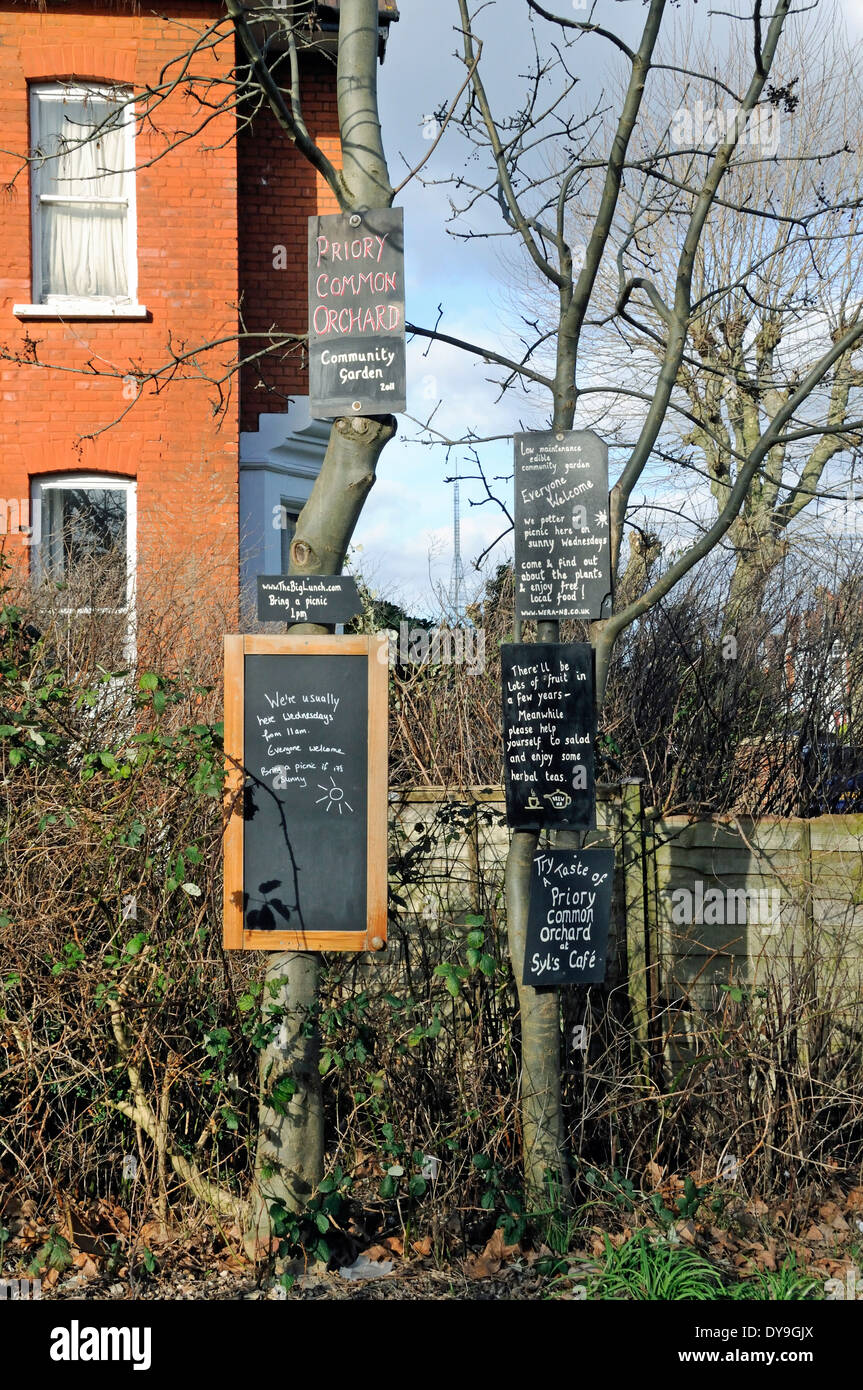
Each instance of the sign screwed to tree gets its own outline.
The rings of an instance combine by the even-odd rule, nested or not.
[[[386,939],[387,859],[387,642],[383,636],[298,636],[229,636],[225,638],[225,742],[228,812],[225,836],[224,947],[313,951],[381,949]]]
[[[610,613],[611,593],[608,500],[608,451],[605,442],[591,431],[547,431],[514,435],[515,531],[515,580],[516,616],[521,620],[598,619]]]
[[[344,623],[363,611],[356,580],[350,575],[258,575],[257,580],[257,616],[260,621],[276,621],[290,625],[308,622],[333,624]]]
[[[320,216],[309,218],[309,358],[311,415],[318,418],[396,413],[406,408],[406,377],[403,210],[382,207],[358,213]]]
[[[533,858],[523,976],[523,983],[535,986],[600,983],[605,975],[613,880],[614,854],[612,849],[572,850],[549,848],[538,852]]]
[[[515,594],[517,622],[593,621],[609,614],[611,603],[607,445],[591,431],[560,431],[520,433],[514,437]],[[595,710],[592,647],[585,643],[534,642],[501,647],[504,753],[508,823],[518,830],[589,829],[595,825]],[[536,988],[600,982],[605,975],[614,863],[613,850],[567,850],[548,847],[535,853],[528,885],[528,916],[521,984]]]
[[[525,829],[548,827],[588,828],[594,824],[595,798],[593,742],[595,734],[593,656],[590,644],[523,643],[501,645],[504,756],[507,816],[510,826]]]

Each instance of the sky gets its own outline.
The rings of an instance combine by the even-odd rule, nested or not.
[[[449,585],[453,554],[453,488],[444,478],[476,472],[466,447],[426,447],[418,442],[422,423],[436,407],[433,423],[442,438],[455,442],[468,434],[501,437],[482,449],[483,466],[507,504],[511,504],[512,432],[547,427],[550,402],[537,394],[532,400],[516,393],[500,398],[486,365],[461,350],[414,337],[408,344],[408,409],[399,419],[398,437],[381,454],[377,479],[355,532],[352,564],[378,593],[420,615],[437,613],[436,589]],[[503,241],[498,235],[470,241],[454,239],[448,178],[464,167],[468,147],[455,129],[448,129],[423,169],[396,197],[405,214],[407,321],[427,328],[439,324],[442,331],[502,350],[513,340],[514,318]],[[379,72],[379,104],[391,178],[395,185],[429,152],[433,113],[451,101],[464,79],[466,69],[456,56],[458,12],[456,0],[400,0],[401,20],[392,26],[385,61]],[[494,0],[480,14],[476,28],[483,40],[482,71],[495,112],[503,116],[511,112],[530,50],[531,27],[525,0]],[[483,495],[480,483],[461,484],[462,554],[469,590],[481,585],[472,562],[509,524],[496,504],[470,505]],[[608,43],[595,38],[578,44],[576,73],[583,102],[602,100],[619,69]],[[595,20],[636,43],[646,11],[640,0],[596,0]],[[685,0],[667,13],[670,25],[693,24],[697,33],[708,31],[720,55],[730,21],[712,13],[708,4]],[[863,0],[838,0],[852,37],[863,38]],[[495,209],[470,217],[470,229],[498,233],[504,224]],[[546,7],[561,15],[587,16],[586,0],[545,0]],[[495,548],[485,569],[512,556],[511,537]],[[732,0],[720,8],[751,12],[751,6]],[[611,481],[622,453],[612,451]],[[537,20],[538,32],[547,37],[551,27]]]

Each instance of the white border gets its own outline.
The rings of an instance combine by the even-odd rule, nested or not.
[[[39,104],[45,100],[82,100],[89,96],[113,98],[124,102],[121,122],[124,130],[124,170],[124,190],[127,213],[125,227],[125,254],[127,278],[127,293],[121,297],[102,296],[90,298],[43,294],[41,260],[41,203],[39,189],[39,160],[31,159],[30,179],[31,197],[32,305],[13,305],[13,312],[20,317],[45,316],[46,310],[53,317],[101,316],[110,317],[142,316],[147,311],[137,303],[137,214],[134,140],[135,114],[131,90],[128,86],[100,83],[54,82],[50,83],[31,83],[29,91],[31,149],[37,149],[40,137]]]
[[[41,519],[44,493],[54,490],[95,489],[124,491],[126,495],[126,598],[125,606],[115,609],[101,609],[97,611],[126,613],[127,619],[126,656],[132,662],[136,655],[136,623],[135,600],[137,549],[137,480],[106,474],[69,474],[36,476],[31,479],[31,516],[37,505]],[[42,544],[33,546],[33,572],[36,579],[47,577],[43,565]],[[86,608],[61,610],[70,613],[92,611]]]

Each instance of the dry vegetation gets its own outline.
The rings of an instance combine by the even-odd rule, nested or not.
[[[261,986],[261,960],[221,952],[221,639],[233,597],[211,580],[203,609],[190,576],[175,574],[171,593],[138,594],[137,662],[122,663],[122,632],[99,614],[69,619],[72,595],[6,591],[0,616],[0,773],[5,791],[0,846],[0,1226],[8,1260],[29,1259],[50,1228],[76,1252],[82,1231],[100,1229],[90,1263],[127,1272],[197,1212],[208,1212],[207,1247],[242,1263],[241,1225],[255,1140],[258,1050],[280,1021]],[[479,870],[468,901],[454,902],[448,860],[495,810],[454,802],[391,843],[392,940],[385,970],[345,955],[327,960],[319,1017],[331,1186],[302,1221],[281,1214],[282,1252],[345,1263],[377,1240],[406,1246],[406,1230],[444,1259],[485,1246],[499,1222],[510,1245],[560,1244],[553,1192],[546,1213],[524,1213],[519,1192],[518,1013],[502,932],[500,878]],[[724,1241],[742,1265],[777,1247],[765,1224],[784,1211],[781,1246],[816,1264],[842,1255],[812,1234],[820,1209],[860,1183],[863,1160],[863,1020],[829,984],[815,939],[793,978],[737,997],[717,991],[714,1008],[688,1016],[691,1058],[673,1066],[665,1042],[678,1021],[662,1015],[650,1068],[634,1045],[627,986],[564,992],[565,1100],[581,1212],[569,1235],[691,1221],[694,1241]],[[794,636],[794,703],[788,707],[788,663],[764,659],[755,634],[739,643],[737,663],[723,660],[714,604],[695,587],[648,619],[620,650],[604,721],[607,776],[641,775],[655,804],[670,808],[792,811],[827,794],[830,768],[804,782],[788,755],[818,741],[825,682],[836,679],[831,640],[841,631],[848,665],[860,662],[860,584],[850,573],[809,620],[809,594],[784,595],[783,629],[760,635],[779,644]],[[469,678],[453,667],[396,669],[391,690],[394,785],[476,786],[500,781],[496,653],[511,624],[505,583],[474,616],[486,627],[487,670]],[[571,1048],[572,1029],[588,1023],[588,1050]],[[851,745],[859,711],[852,700],[842,741]]]

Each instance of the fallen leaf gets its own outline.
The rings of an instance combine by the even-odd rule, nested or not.
[[[520,1250],[518,1244],[506,1244],[504,1238],[502,1229],[498,1226],[493,1233],[483,1253],[491,1258],[498,1258],[502,1261],[507,1259]]]
[[[482,1253],[478,1255],[469,1255],[465,1263],[465,1268],[469,1277],[476,1279],[486,1278],[498,1271],[506,1260],[519,1250],[518,1245],[507,1245],[504,1241],[503,1233],[501,1228],[496,1228]]]
[[[501,1266],[501,1260],[490,1259],[483,1255],[470,1254],[465,1261],[465,1272],[469,1278],[477,1280],[486,1278],[498,1272]]]
[[[164,1245],[169,1238],[164,1226],[159,1220],[144,1222],[138,1233],[138,1239],[151,1248],[157,1245]]]
[[[771,1240],[767,1246],[761,1248],[756,1254],[756,1261],[760,1269],[770,1272],[775,1272],[777,1268],[777,1262],[775,1248],[775,1242]]]
[[[412,1242],[411,1248],[417,1254],[421,1256],[428,1256],[431,1252],[432,1244],[431,1237],[428,1235],[419,1240]]]
[[[645,1175],[654,1191],[659,1189],[663,1181],[666,1170],[651,1159],[645,1167]]]

